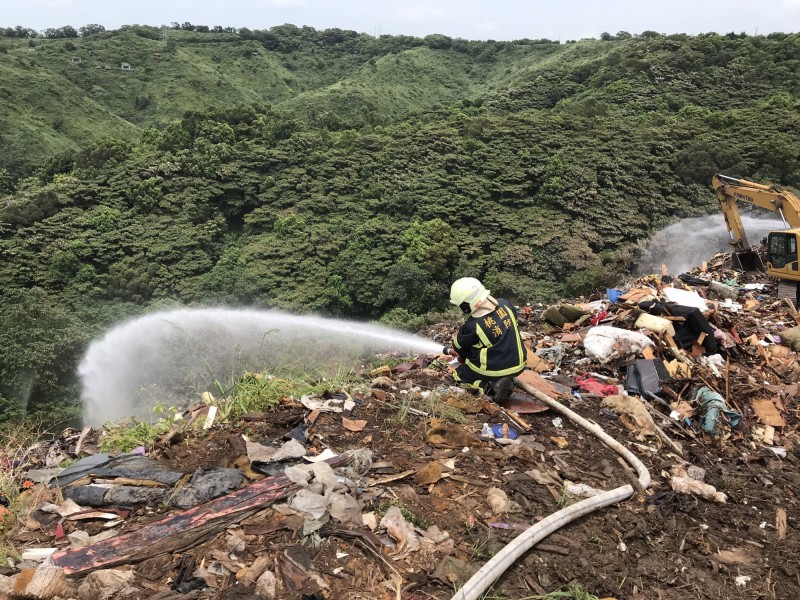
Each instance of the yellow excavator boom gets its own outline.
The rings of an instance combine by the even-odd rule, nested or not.
[[[712,177],[712,184],[721,207],[731,239],[731,244],[739,250],[748,250],[750,246],[747,240],[737,203],[742,202],[747,202],[754,205],[780,214],[787,228],[795,228],[800,227],[800,199],[789,191],[779,190],[772,186],[764,185],[719,174]]]
[[[742,222],[738,206],[738,202],[745,202],[780,214],[785,226],[784,230],[770,232],[768,237],[766,270],[768,274],[779,279],[779,294],[794,298],[795,302],[800,302],[800,260],[798,260],[798,250],[800,246],[800,198],[788,190],[780,190],[773,186],[764,185],[745,180],[719,174],[712,177],[712,184],[721,207],[734,250],[733,256],[734,264],[745,270],[765,270],[759,255],[750,248]]]

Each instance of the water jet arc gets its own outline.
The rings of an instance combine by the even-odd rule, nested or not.
[[[151,313],[119,325],[91,343],[78,368],[81,380],[85,423],[93,425],[130,416],[147,420],[155,403],[179,405],[209,389],[215,380],[229,382],[245,370],[303,373],[316,377],[334,376],[339,368],[350,369],[355,361],[376,353],[395,351],[405,353],[439,353],[441,346],[423,338],[386,327],[371,324],[312,316],[301,316],[279,311],[217,308],[186,309]]]

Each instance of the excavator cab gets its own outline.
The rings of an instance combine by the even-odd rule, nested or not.
[[[800,305],[800,264],[798,260],[798,246],[800,246],[800,228],[781,231],[771,232],[768,237],[767,274],[778,278],[778,297],[783,298],[791,298],[796,305]]]
[[[768,238],[768,251],[767,262],[769,274],[786,279],[800,280],[800,266],[798,262],[798,234],[800,230],[796,229],[791,229],[786,231],[770,232]]]

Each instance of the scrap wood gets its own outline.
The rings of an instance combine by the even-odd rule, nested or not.
[[[751,401],[751,405],[759,420],[765,425],[776,427],[783,427],[786,423],[776,408],[773,402],[769,399],[755,399]]]
[[[681,457],[683,456],[683,450],[681,444],[671,439],[663,430],[663,429],[653,422],[653,425],[657,434],[660,439],[673,449],[676,454]],[[652,415],[656,415],[661,418],[667,423],[671,425],[677,425],[677,423],[661,413],[646,401],[644,404],[647,409]]]
[[[488,401],[484,409],[488,413],[492,415],[497,411],[493,410],[493,406],[499,406],[508,411],[512,411],[516,414],[534,414],[544,412],[549,410],[548,406],[540,402],[533,397],[521,391],[514,391],[511,395],[509,399],[496,405]]]
[[[63,568],[67,575],[83,575],[97,569],[136,562],[164,553],[184,551],[263,509],[267,505],[286,497],[299,488],[283,476],[276,476],[254,483],[249,486],[222,497],[148,525],[136,531],[78,549],[59,552],[52,557],[53,564]]]
[[[570,549],[550,544],[545,544],[539,543],[532,548],[535,550],[542,551],[557,554],[563,556],[567,556],[571,553]]]
[[[498,411],[503,415],[509,420],[522,429],[526,432],[530,431],[533,427],[515,412],[502,408]]]
[[[121,477],[110,480],[95,480],[95,483],[101,484],[102,483],[113,483],[116,485],[125,485],[141,487],[164,488],[169,488],[170,486],[164,483],[152,480],[136,479]]]
[[[242,529],[245,535],[251,535],[264,536],[286,529],[296,531],[300,529],[303,525],[303,519],[302,514],[298,515],[291,515],[279,518],[271,523],[249,524],[243,524]]]
[[[526,366],[540,373],[552,370],[553,366],[550,362],[537,355],[531,342],[526,340],[523,343],[528,351],[526,356]]]
[[[470,479],[466,477],[458,475],[450,474],[450,479],[458,482],[463,483],[470,485],[482,487],[489,487],[491,484],[478,480],[474,479]]]
[[[551,397],[562,397],[563,395],[556,390],[549,382],[533,371],[526,370],[517,376],[517,380],[527,384],[544,394],[545,394]]]
[[[81,452],[83,444],[87,436],[93,429],[89,426],[84,426],[75,447],[74,454],[79,456]],[[89,454],[93,454],[93,452],[86,452]]]
[[[800,315],[794,305],[794,304],[790,298],[783,298],[789,308],[791,314],[795,321],[800,325]]]
[[[380,553],[383,548],[383,543],[377,535],[367,529],[361,528],[356,528],[351,524],[338,526],[332,529],[324,528],[319,532],[321,536],[337,537],[343,539],[360,540],[374,552]]]
[[[388,475],[384,477],[373,479],[372,478],[368,479],[368,487],[372,487],[388,483],[402,479],[407,477],[415,472],[413,469],[409,469],[400,473]]]
[[[298,544],[284,549],[278,556],[277,560],[282,578],[286,588],[310,595],[325,589],[329,589],[329,585],[315,569],[311,560],[303,547]]]
[[[778,532],[778,539],[781,540],[785,539],[786,535],[787,527],[787,518],[786,509],[781,507],[776,510],[776,528]]]

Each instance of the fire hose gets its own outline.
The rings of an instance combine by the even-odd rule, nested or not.
[[[517,559],[547,536],[573,521],[597,510],[628,499],[634,494],[634,487],[629,484],[599,494],[573,504],[554,513],[533,525],[505,546],[479,570],[452,596],[452,600],[479,600],[490,587]],[[650,485],[651,477],[645,465],[630,451],[609,435],[598,425],[584,418],[545,394],[525,383],[517,380],[516,385],[565,417],[584,428],[617,453],[636,470],[640,486],[645,489]]]

